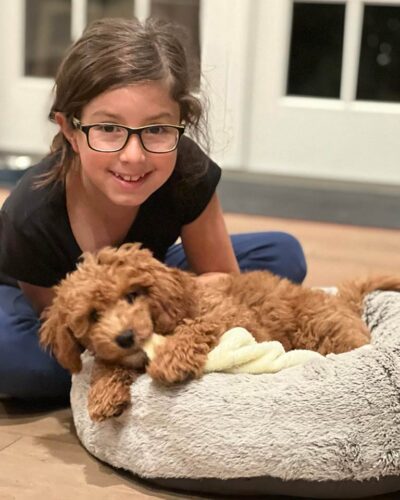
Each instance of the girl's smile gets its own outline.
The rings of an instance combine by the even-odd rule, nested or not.
[[[122,187],[128,189],[134,189],[138,188],[143,185],[146,180],[148,179],[151,174],[151,171],[138,175],[134,176],[116,172],[110,171],[117,181],[119,181]]]
[[[94,204],[104,204],[104,197],[114,206],[137,207],[166,182],[174,170],[177,155],[176,150],[165,153],[151,153],[144,149],[138,135],[132,135],[122,150],[114,152],[99,152],[90,148],[85,134],[82,130],[74,129],[70,141],[80,160],[80,175],[82,184],[88,196]],[[117,124],[132,127],[140,127],[157,124],[180,125],[180,111],[178,103],[172,99],[167,83],[163,81],[152,81],[114,89],[103,93],[96,97],[85,106],[80,120],[83,125],[102,124]]]

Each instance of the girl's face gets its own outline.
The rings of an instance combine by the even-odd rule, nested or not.
[[[114,205],[129,207],[138,207],[153,193],[166,182],[174,170],[177,154],[176,150],[166,153],[151,153],[143,149],[138,135],[131,135],[125,147],[117,152],[98,152],[89,148],[86,136],[82,131],[74,129],[67,136],[74,150],[80,156],[82,183],[88,192],[105,196]],[[160,81],[152,81],[128,86],[104,92],[96,97],[84,107],[80,120],[83,125],[99,123],[119,124],[134,128],[155,124],[180,125],[180,111],[178,103],[171,98],[167,84]]]

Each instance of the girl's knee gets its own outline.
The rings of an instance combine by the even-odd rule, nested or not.
[[[307,272],[307,265],[303,249],[297,238],[290,234],[281,232],[282,233],[276,233],[277,237],[276,244],[276,264],[279,269],[279,274],[282,276],[287,278],[296,283],[301,283],[305,279]]]
[[[48,362],[42,362],[38,363],[36,359],[30,359],[26,355],[18,359],[7,359],[7,349],[4,349],[0,357],[0,393],[8,395],[12,397],[24,399],[55,398],[64,398],[69,395],[71,380],[69,374],[52,359]]]
[[[56,398],[68,396],[70,388],[70,375],[57,362],[50,354],[45,352],[39,345],[37,333],[37,327],[35,322],[19,322],[15,323],[3,321],[0,325],[0,394],[5,394],[18,398]]]
[[[302,247],[298,240],[290,234],[283,232],[262,232],[258,233],[248,233],[232,236],[232,240],[234,248],[240,267],[242,271],[257,270],[267,270],[279,276],[287,278],[296,283],[300,283],[304,280],[307,270],[306,262]]]

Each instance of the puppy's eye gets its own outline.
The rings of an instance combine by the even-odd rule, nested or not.
[[[98,321],[100,316],[98,311],[96,309],[92,309],[89,314],[89,321],[93,323],[97,322]]]
[[[126,294],[125,297],[124,297],[127,302],[131,304],[136,300],[138,296],[143,295],[144,292],[143,289],[139,288],[136,289],[131,291]]]
[[[125,295],[125,300],[130,304],[131,304],[135,301],[139,294],[138,291],[131,291]]]

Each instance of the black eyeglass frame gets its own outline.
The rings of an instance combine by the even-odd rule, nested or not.
[[[72,123],[75,128],[81,130],[85,134],[89,148],[97,152],[108,153],[112,153],[120,151],[124,149],[132,135],[137,135],[144,150],[153,154],[165,154],[174,151],[178,146],[180,140],[185,130],[185,125],[157,124],[153,124],[135,128],[128,127],[120,124],[103,122],[87,125],[83,125],[76,117],[72,117]],[[113,126],[122,128],[127,131],[127,137],[125,142],[122,147],[115,150],[102,150],[92,147],[89,140],[89,133],[90,129],[97,126]],[[144,143],[141,135],[143,131],[153,127],[172,127],[178,131],[178,137],[175,146],[169,150],[160,152],[149,150]]]

